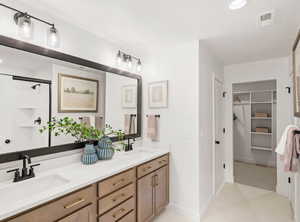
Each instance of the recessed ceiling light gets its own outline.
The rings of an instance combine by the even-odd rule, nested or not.
[[[248,0],[230,0],[229,5],[229,9],[231,10],[235,10],[243,8],[245,5],[246,7],[247,1]]]

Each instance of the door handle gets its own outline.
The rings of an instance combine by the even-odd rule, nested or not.
[[[220,141],[217,141],[216,139],[215,144],[220,144]]]

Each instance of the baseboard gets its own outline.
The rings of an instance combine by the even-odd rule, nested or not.
[[[210,205],[214,198],[214,195],[211,195],[208,200],[204,206],[200,211],[200,221],[203,220],[208,210]]]
[[[226,183],[226,181],[223,181],[223,182],[216,192],[214,196],[214,198],[219,194],[224,187]]]
[[[182,207],[182,206],[172,203],[170,203],[168,207],[169,208],[173,210],[180,215],[181,215],[188,218],[192,221],[195,222],[199,222],[200,220],[200,214],[199,216],[198,212],[191,211],[190,209]]]

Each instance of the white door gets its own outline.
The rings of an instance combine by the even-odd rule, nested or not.
[[[214,150],[213,154],[214,160],[213,159],[214,165],[213,164],[214,172],[214,190],[215,194],[221,187],[224,182],[224,168],[225,160],[224,162],[225,157],[224,146],[224,134],[223,130],[224,122],[223,120],[224,116],[224,108],[223,87],[223,83],[217,79],[215,78],[213,83],[214,87],[213,86],[214,94],[214,146]]]

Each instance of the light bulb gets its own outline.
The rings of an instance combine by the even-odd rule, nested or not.
[[[59,39],[58,30],[53,26],[55,25],[51,26],[48,32],[47,41],[48,46],[53,48],[57,48],[59,45]]]
[[[15,21],[18,26],[18,33],[21,38],[30,39],[32,38],[33,24],[32,24],[30,16],[25,13],[16,13],[14,17]]]
[[[137,71],[140,72],[142,68],[142,64],[140,59],[138,59],[137,66]]]
[[[230,0],[229,7],[229,9],[234,10],[240,9],[242,8],[247,4],[247,0]]]
[[[122,62],[122,58],[121,51],[118,51],[117,58],[117,65],[120,66]]]
[[[130,69],[132,68],[132,60],[131,56],[128,56],[127,61],[129,70]]]

